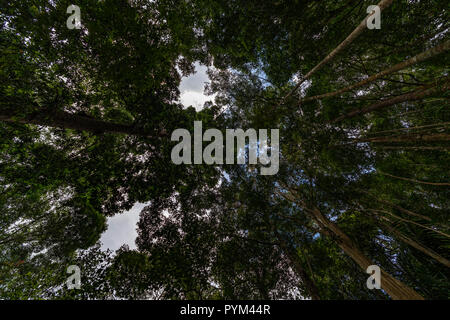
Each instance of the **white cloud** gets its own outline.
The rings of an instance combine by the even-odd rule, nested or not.
[[[209,82],[209,80],[208,76],[206,72],[207,71],[207,67],[198,63],[195,63],[195,73],[187,77],[183,77],[179,88],[181,92],[186,91],[190,91],[203,92],[205,83]]]
[[[109,249],[114,251],[121,247],[123,244],[127,244],[132,249],[136,248],[135,241],[137,234],[137,223],[139,220],[139,214],[145,205],[141,203],[137,203],[128,211],[121,214],[118,214],[112,217],[108,218],[108,228],[102,235],[100,240],[102,243],[102,249],[104,250]]]
[[[198,111],[199,111],[204,108],[203,107],[205,102],[213,100],[213,97],[204,95],[203,93],[194,91],[184,91],[181,95],[180,100],[182,104],[186,107],[192,106]]]
[[[212,101],[214,98],[214,96],[208,96],[204,94],[205,83],[207,83],[210,81],[208,76],[206,72],[208,67],[195,63],[195,73],[187,77],[183,77],[180,85],[180,101],[186,108],[192,105],[197,111],[200,111],[206,101]]]

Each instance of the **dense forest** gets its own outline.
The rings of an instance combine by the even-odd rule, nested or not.
[[[0,18],[0,299],[315,299],[450,299],[450,206],[449,1],[437,0],[154,0],[78,0],[70,1],[2,0]],[[273,175],[260,175],[261,164],[173,164],[171,132],[182,127],[193,133],[194,121],[202,121],[203,128],[279,129],[279,171]],[[139,217],[136,250],[125,245],[115,252],[101,250],[100,237],[107,227],[107,219],[131,209],[137,202],[146,204]],[[216,97],[199,111],[179,103],[181,79],[194,73],[196,62],[209,67],[206,93]],[[67,267],[76,264],[83,275],[80,289],[67,289]],[[370,264],[381,268],[381,289],[369,290],[366,284]],[[67,25],[69,5],[79,5],[82,25],[71,29]],[[371,4],[380,7],[381,28],[366,27],[374,12],[366,10]]]

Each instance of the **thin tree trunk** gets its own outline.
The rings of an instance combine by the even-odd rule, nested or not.
[[[377,170],[377,172],[383,175],[388,176],[393,178],[411,182],[421,184],[437,186],[450,186],[450,183],[433,182],[429,182],[412,179],[403,177],[396,176],[391,174],[387,173]]]
[[[426,147],[428,146],[412,147],[394,146],[376,146],[379,148],[389,150],[417,150],[421,151],[430,150],[447,151],[450,150],[450,148],[446,147]]]
[[[382,222],[381,225],[385,227],[390,233],[394,235],[402,241],[407,244],[427,255],[439,262],[445,266],[450,268],[450,261],[449,261],[432,250],[420,244],[415,241],[404,235],[399,231],[392,227],[388,224]],[[390,222],[387,218],[386,221]]]
[[[361,34],[367,29],[367,20],[375,13],[370,13],[358,26],[357,28],[353,30],[351,34],[343,41],[331,52],[320,62],[306,74],[288,94],[284,96],[279,104],[281,104],[298,89],[301,85],[303,83],[308,79],[324,65],[329,62],[339,53],[343,50],[349,45]],[[394,0],[383,0],[378,3],[378,7],[380,8],[380,12],[390,5]]]
[[[370,211],[374,213],[375,217],[371,216],[374,221],[387,229],[390,233],[394,235],[402,241],[407,244],[415,248],[425,254],[431,257],[445,266],[450,267],[450,262],[445,258],[441,256],[437,253],[421,244],[411,239],[390,225],[394,224],[392,221],[383,215],[378,214],[381,213],[386,213],[394,217],[404,221],[416,224],[424,228],[434,230],[422,225],[409,220],[404,219],[397,216],[388,211],[382,210],[360,208],[364,211]],[[386,223],[382,221],[388,222]]]
[[[368,133],[366,134],[371,135],[385,133],[389,133],[405,131],[424,129],[426,128],[428,129],[432,128],[432,130],[436,127],[441,127],[441,126],[445,127],[449,125],[450,125],[450,122],[443,122],[439,123],[436,123],[428,125],[419,126],[411,127],[406,127],[395,129],[379,131]]]
[[[447,234],[439,230],[434,229],[421,224],[413,221],[411,220],[405,219],[394,214],[386,210],[369,209],[370,211],[377,212],[386,213],[399,220],[405,222],[410,223],[416,225],[420,227],[436,233],[446,237],[450,239],[450,235]],[[448,226],[444,225],[442,226],[446,227]]]
[[[450,49],[450,39],[442,44],[415,56],[407,60],[393,66],[381,72],[371,76],[364,80],[336,91],[314,96],[303,99],[299,102],[305,102],[325,98],[332,97],[351,90],[368,84],[374,81],[392,73],[403,69],[415,64],[426,60]]]
[[[429,217],[413,212],[395,204],[386,200],[380,199],[371,193],[364,190],[358,189],[360,191],[366,194],[380,202],[388,205],[402,212],[411,216],[414,216],[430,222],[433,221]]]
[[[450,141],[450,134],[443,133],[426,135],[424,134],[417,133],[415,134],[407,134],[392,136],[387,136],[367,138],[361,138],[351,139],[355,142],[351,142],[351,144],[360,142],[383,143],[409,142],[425,142],[446,141]]]
[[[355,109],[346,114],[338,117],[329,122],[336,123],[342,121],[342,120],[351,118],[390,106],[399,103],[407,101],[412,101],[419,100],[427,96],[440,92],[444,92],[450,88],[450,84],[448,80],[443,84],[430,87],[430,85],[425,86],[420,89],[389,99],[373,104],[361,109]]]
[[[317,287],[314,282],[303,267],[302,263],[299,261],[299,257],[295,251],[276,230],[275,233],[282,250],[290,260],[293,267],[297,274],[300,278],[302,282],[305,286],[312,300],[320,300],[319,292]]]
[[[308,274],[305,270],[295,250],[280,234],[274,227],[273,232],[277,239],[277,244],[282,251],[287,257],[291,263],[291,267],[300,279],[305,288],[310,296],[312,300],[320,300],[319,291],[314,281]],[[235,204],[234,207],[238,207]],[[272,243],[269,245],[273,245]]]

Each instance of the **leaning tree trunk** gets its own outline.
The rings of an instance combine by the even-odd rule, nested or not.
[[[450,126],[450,122],[437,122],[439,123],[435,123],[426,125],[411,127],[404,127],[395,129],[385,130],[372,132],[366,133],[369,135],[378,135],[384,133],[392,133],[410,131],[414,131],[424,133],[423,129],[434,130],[438,128],[435,127],[441,127],[439,129]]]
[[[450,261],[440,255],[429,248],[428,248],[417,242],[411,239],[394,228],[389,224],[387,224],[391,222],[387,219],[384,219],[389,222],[387,223],[381,222],[381,225],[392,234],[399,239],[405,243],[427,255],[449,268],[450,268]]]
[[[366,272],[367,267],[374,264],[355,244],[338,226],[329,220],[322,214],[318,208],[309,209],[305,204],[295,196],[295,191],[289,188],[289,192],[292,197],[290,200],[301,204],[304,209],[319,226],[322,234],[326,235],[335,240],[338,246],[348,255]],[[380,268],[381,272],[381,288],[385,291],[395,300],[423,300],[423,297],[414,290],[392,276]]]
[[[450,183],[446,182],[434,182],[422,181],[414,179],[403,177],[398,176],[383,172],[379,170],[376,171],[381,174],[392,178],[406,181],[418,184],[430,185],[435,186],[450,186]]]
[[[408,133],[410,134],[405,134],[392,136],[388,136],[367,138],[361,138],[353,139],[354,141],[353,143],[363,142],[378,143],[387,143],[410,142],[435,142],[450,141],[450,134],[444,133],[430,134],[414,133]]]
[[[444,52],[450,49],[450,40],[449,40],[437,46],[419,54],[409,59],[395,65],[387,69],[369,77],[359,82],[336,91],[330,92],[323,94],[305,98],[299,102],[304,102],[326,98],[335,96],[349,91],[359,87],[364,86],[372,82],[385,76],[406,68],[417,63],[424,61],[428,59]]]
[[[286,99],[290,96],[308,79],[316,72],[320,69],[327,63],[331,61],[336,55],[342,51],[349,45],[361,34],[367,29],[367,21],[374,13],[372,12],[354,29],[351,34],[347,36],[345,40],[344,40],[333,50],[321,61],[306,74],[296,85],[288,94],[283,97],[278,105],[282,104]],[[380,8],[380,12],[389,6],[394,0],[382,0],[376,5]]]
[[[368,106],[361,109],[355,109],[346,114],[340,116],[329,122],[336,123],[342,121],[342,120],[351,118],[378,110],[382,109],[389,106],[408,101],[413,101],[422,99],[427,96],[437,93],[447,91],[450,87],[450,82],[447,77],[446,82],[441,85],[437,85],[433,86],[429,85],[423,87],[417,90],[382,101]]]
[[[9,122],[14,122],[47,126],[52,127],[57,127],[65,129],[71,129],[91,132],[95,134],[103,133],[107,132],[112,133],[120,133],[132,135],[136,135],[149,136],[148,133],[140,128],[130,125],[118,124],[92,118],[85,116],[74,114],[63,111],[54,110],[49,112],[37,112],[21,117],[12,112],[4,111],[0,111],[0,121]]]
[[[336,225],[323,216],[317,207],[310,211],[312,212],[316,220],[322,227],[324,233],[335,239],[339,247],[347,254],[366,272],[368,266],[375,264],[361,252],[353,241]],[[381,288],[387,292],[393,299],[398,300],[421,300],[424,298],[415,291],[380,268],[381,272]]]

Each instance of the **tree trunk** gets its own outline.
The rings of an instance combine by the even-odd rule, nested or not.
[[[318,289],[314,282],[309,276],[303,266],[299,260],[298,256],[294,249],[285,241],[279,233],[275,231],[278,241],[282,250],[290,260],[294,270],[300,278],[312,300],[320,300],[320,295],[319,297]]]
[[[315,208],[310,211],[318,224],[322,226],[323,232],[334,239],[342,250],[347,254],[366,272],[368,266],[375,264],[363,254],[354,243],[339,227],[322,215],[318,208]],[[394,300],[423,300],[423,297],[415,291],[380,268],[381,272],[381,288],[387,292]]]
[[[381,203],[385,204],[398,210],[402,212],[411,216],[417,217],[427,221],[432,221],[430,217],[425,216],[421,214],[416,213],[404,208],[389,201],[381,199],[377,197],[371,193],[365,190],[359,189],[357,190],[368,195],[376,200]]]
[[[414,221],[403,218],[394,214],[393,213],[386,210],[370,209],[369,210],[374,212],[377,213],[386,213],[394,218],[404,222],[413,224],[420,227],[421,228],[423,228],[435,233],[439,234],[445,237],[450,238],[450,235],[447,234],[441,231],[416,222]],[[444,226],[442,227],[448,228],[445,224],[439,223],[439,225]]]
[[[59,127],[65,129],[71,129],[91,132],[95,134],[108,132],[113,133],[120,133],[132,135],[137,135],[148,136],[148,134],[141,129],[130,125],[128,125],[113,123],[75,114],[68,113],[68,112],[55,110],[50,112],[38,112],[26,116],[22,118],[10,112],[4,112],[0,113],[0,121],[39,125],[54,127]]]
[[[325,98],[332,97],[351,90],[368,84],[374,81],[392,73],[406,68],[417,63],[424,61],[428,59],[446,51],[450,49],[450,39],[442,44],[435,47],[431,49],[417,55],[407,60],[393,66],[381,72],[371,76],[364,80],[336,91],[314,96],[303,99],[299,102],[305,102]]]
[[[304,202],[297,197],[295,190],[289,189],[289,193],[292,197],[290,201],[299,202],[305,210],[318,225],[319,225],[321,232],[336,241],[337,245],[348,255],[366,272],[368,266],[375,264],[361,252],[352,240],[335,224],[322,215],[318,208],[309,209]],[[394,300],[423,300],[423,297],[415,291],[380,268],[381,272],[381,288],[387,292]]]
[[[379,170],[377,170],[377,172],[383,175],[391,177],[397,179],[411,182],[421,184],[437,186],[450,186],[450,183],[436,182],[429,182],[412,179],[409,178],[401,177],[389,174],[390,173],[385,173]]]
[[[415,130],[428,129],[435,130],[436,127],[445,127],[450,125],[450,122],[439,122],[441,123],[436,123],[427,125],[411,127],[404,127],[396,129],[387,130],[372,132],[366,133],[369,135],[379,134],[384,133],[389,133],[407,131]]]
[[[436,147],[422,146],[417,147],[399,146],[376,146],[379,148],[389,150],[401,150],[401,151],[405,150],[409,150],[422,151],[429,150],[446,151],[450,150],[450,148],[448,147],[439,147],[441,146]]]
[[[367,29],[367,19],[373,15],[373,13],[370,13],[358,26],[358,27],[353,30],[351,34],[347,36],[347,38],[343,41],[319,63],[307,73],[287,95],[283,97],[279,105],[281,104],[298,89],[301,85],[303,83],[308,79],[324,65],[330,61],[339,53],[343,50],[349,45],[361,34]],[[378,3],[378,7],[380,8],[380,12],[390,5],[394,0],[383,0]]]
[[[429,134],[427,135],[423,134],[419,134],[407,134],[392,136],[377,137],[367,138],[362,138],[354,139],[355,143],[359,142],[382,143],[410,142],[425,142],[446,141],[450,141],[450,134],[443,133],[437,134]]]
[[[399,103],[407,101],[412,101],[419,100],[427,96],[440,92],[444,92],[450,88],[450,84],[448,80],[442,85],[440,87],[439,85],[433,86],[428,85],[414,91],[389,99],[376,103],[361,109],[355,109],[348,113],[344,115],[338,117],[329,122],[336,123],[346,119],[352,118],[356,116],[368,113],[373,111],[382,109],[389,106]]]
[[[389,232],[398,238],[405,243],[409,245],[427,255],[433,258],[445,266],[450,268],[450,261],[449,261],[432,250],[420,244],[406,236],[386,223],[381,223]]]

